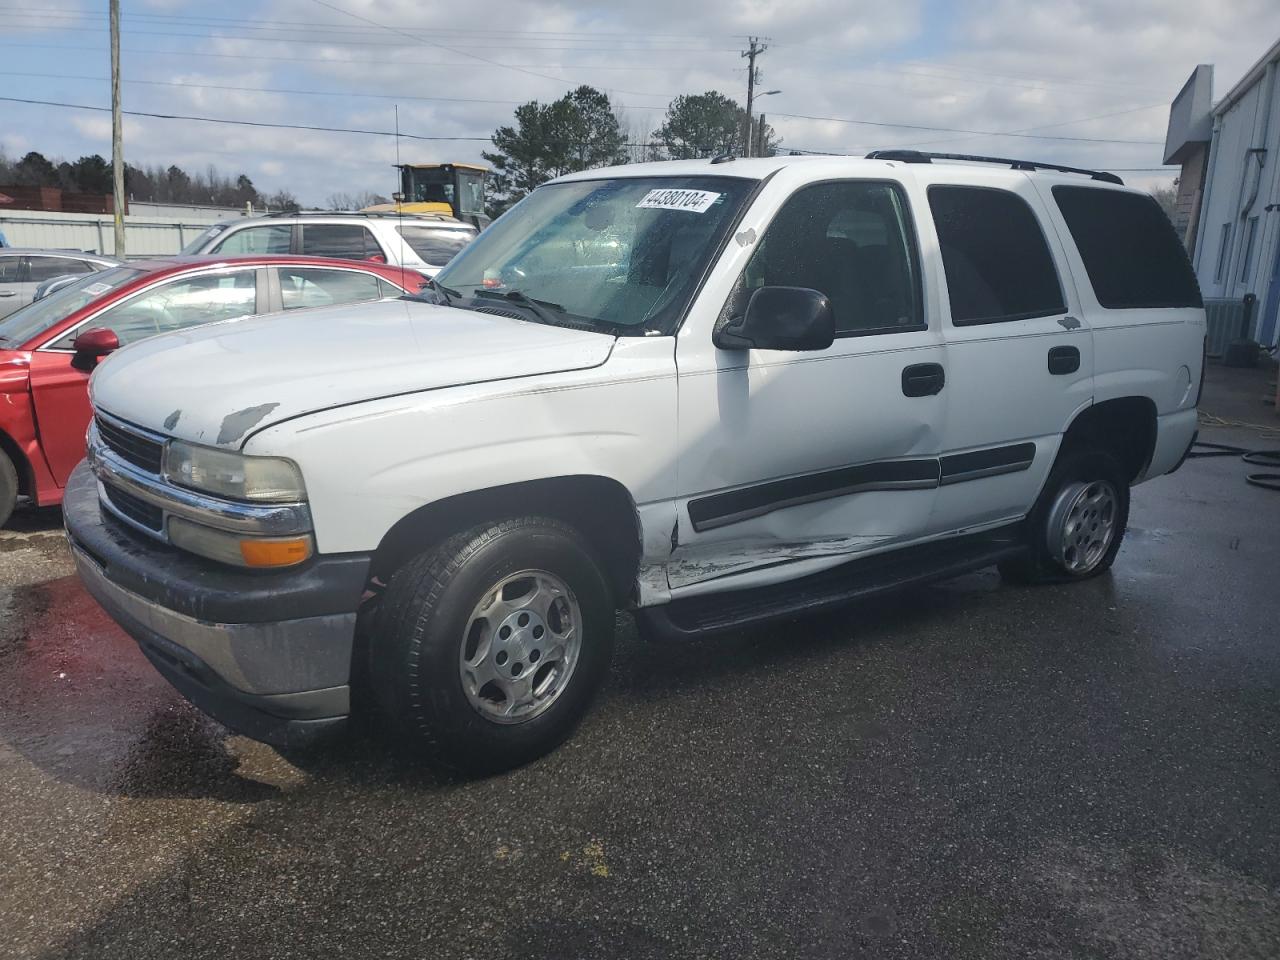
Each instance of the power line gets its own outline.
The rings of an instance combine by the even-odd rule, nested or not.
[[[460,142],[491,142],[491,136],[452,136],[424,135],[384,130],[242,120],[194,115],[123,110],[124,115],[157,119],[188,121],[259,128],[281,129],[392,137],[398,136],[419,141]],[[111,108],[99,106],[47,100],[0,96],[0,102],[5,102],[101,112],[110,112]],[[541,138],[540,143],[581,143],[586,141],[566,138]],[[619,147],[650,147],[656,145],[652,142],[634,143],[620,143]]]
[[[1164,141],[1133,140],[1102,138],[1095,138],[1007,133],[915,124],[896,123],[833,117],[828,117],[772,112],[770,116],[824,122],[833,122],[877,127],[970,134],[980,136],[1006,136],[1033,139],[1060,140],[1064,141],[1139,145],[1160,145]]]
[[[513,30],[507,31],[487,29],[468,30],[451,27],[428,25],[419,28],[437,33],[474,35],[484,37],[509,34],[525,35],[601,37],[648,38],[683,40],[734,40],[737,36],[728,34],[649,33],[645,34],[629,31],[563,31]],[[169,20],[198,23],[212,22],[219,23],[265,25],[271,24],[312,29],[387,29],[380,24],[352,27],[334,22],[323,22],[292,20],[269,20],[254,18],[203,16],[177,14],[125,12],[124,19],[144,19]],[[0,10],[22,15],[45,16],[60,16],[71,19],[100,18],[105,14],[76,7],[23,7],[2,3]]]
[[[228,40],[246,43],[299,44],[322,46],[396,49],[406,47],[405,43],[381,42],[373,40],[337,39],[298,36],[292,33],[287,36],[240,36],[222,33],[218,34],[130,29],[130,35],[181,38],[205,40]],[[657,47],[649,46],[613,47],[560,47],[507,43],[502,43],[505,49],[535,52],[630,53],[700,53],[733,52],[732,48]],[[478,59],[489,65],[509,66],[503,63],[466,52],[471,49],[492,49],[493,42],[469,45],[458,44],[450,46],[413,38],[417,44],[427,43],[460,55]],[[107,28],[99,26],[58,26],[60,32],[105,33]],[[21,28],[32,29],[35,25],[17,24]]]
[[[311,0],[313,3],[352,18],[384,29],[390,32],[404,36],[418,43],[423,43],[483,62],[504,69],[509,69],[523,74],[553,81],[562,84],[568,83],[573,86],[573,81],[563,77],[558,77],[522,68],[511,67],[501,62],[420,37],[394,27],[349,11],[325,0]],[[631,95],[672,97],[668,94],[639,93],[628,91],[618,91]]]
[[[465,61],[429,61],[394,59],[339,58],[327,57],[318,61],[316,57],[283,57],[236,53],[216,53],[200,51],[172,50],[160,50],[122,46],[122,52],[160,56],[190,57],[275,62],[304,63],[314,65],[347,64],[374,64],[388,66],[411,66],[459,68],[473,66]],[[636,66],[584,64],[510,64],[516,66],[594,70],[650,71],[670,73],[671,66]],[[17,47],[23,49],[40,49],[78,51],[101,53],[102,49],[97,46],[81,46],[0,41],[0,47]]]
[[[1050,124],[1038,125],[992,135],[999,136],[1014,136],[1028,133],[1035,131],[1055,128],[1135,113],[1159,107],[1167,108],[1168,104],[1162,102],[1108,113]],[[958,142],[971,139],[982,135],[975,135],[970,137],[939,139],[935,139],[928,141],[916,141],[911,143],[894,145],[895,148],[909,148],[917,146],[933,145]]]
[[[349,97],[432,102],[518,106],[525,102],[491,99],[419,96],[404,94],[386,94],[340,90],[317,90],[212,84],[183,81],[139,80],[122,80],[127,84],[263,93],[334,97]],[[111,78],[96,76],[35,73],[15,71],[0,71],[0,76],[9,76],[50,79],[107,82]],[[666,107],[635,106],[621,105],[624,109],[639,111],[662,111]]]

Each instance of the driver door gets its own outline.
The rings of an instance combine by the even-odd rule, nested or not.
[[[266,271],[252,267],[178,278],[162,282],[103,309],[50,344],[45,345],[31,354],[30,381],[41,445],[56,483],[62,487],[71,471],[85,455],[85,435],[91,416],[87,385],[90,373],[72,367],[74,337],[91,328],[104,327],[114,330],[122,346],[156,334],[257,313],[259,303],[266,305]]]
[[[813,288],[827,295],[835,312],[836,339],[828,349],[808,352],[717,349],[703,331],[678,337],[679,433],[677,540],[667,571],[673,596],[786,580],[845,562],[862,553],[908,542],[923,534],[935,499],[945,398],[942,374],[944,349],[937,322],[928,323],[919,252],[906,184],[891,181],[837,180],[801,186],[788,197],[762,233],[718,321],[741,315],[753,290],[764,285]]]

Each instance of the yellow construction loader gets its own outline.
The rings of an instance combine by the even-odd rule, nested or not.
[[[400,190],[393,195],[393,202],[369,207],[362,212],[448,215],[483,229],[491,220],[485,212],[485,179],[489,171],[486,167],[464,163],[400,164]]]

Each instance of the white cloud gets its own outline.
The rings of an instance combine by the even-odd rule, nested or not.
[[[510,119],[514,102],[554,99],[575,83],[589,83],[609,92],[638,134],[656,128],[670,95],[714,89],[742,98],[745,86],[744,35],[763,35],[771,45],[760,61],[766,88],[784,91],[759,103],[790,146],[840,152],[899,145],[1023,156],[1106,167],[1153,167],[1161,161],[1159,145],[1010,138],[783,117],[792,114],[983,131],[1017,131],[1106,140],[1163,141],[1168,103],[1197,62],[1215,63],[1220,96],[1280,32],[1280,6],[1272,0],[1222,0],[1213,6],[1188,0],[982,0],[956,0],[939,22],[937,4],[872,0],[710,0],[702,2],[607,0],[589,5],[563,0],[493,0],[478,17],[458,17],[456,7],[410,0],[334,0],[336,5],[404,32],[379,29],[305,0],[263,0],[259,21],[298,21],[309,27],[281,31],[272,43],[229,38],[171,41],[205,57],[129,56],[126,76],[251,89],[125,85],[129,108],[275,122],[391,130],[397,101],[402,131],[434,137],[485,136]],[[395,142],[390,138],[128,118],[125,152],[133,163],[215,164],[225,173],[245,171],[266,191],[284,188],[313,203],[336,191],[392,190]],[[54,121],[16,129],[25,142],[48,143],[69,155],[109,149],[109,117],[61,113]],[[402,158],[478,160],[484,142],[402,140]],[[206,9],[186,0],[146,0],[148,7],[198,16]],[[387,94],[385,99],[271,93],[276,88]],[[471,104],[408,98],[445,97],[509,102]],[[1171,174],[1134,173],[1132,182],[1166,181]],[[130,37],[126,24],[125,45],[157,47],[161,41]],[[5,148],[13,153],[18,139],[6,129]],[[102,102],[101,91],[78,102]]]

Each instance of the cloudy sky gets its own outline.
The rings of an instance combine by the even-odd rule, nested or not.
[[[1159,169],[1169,102],[1196,63],[1216,65],[1215,96],[1222,96],[1280,34],[1280,4],[1272,0],[952,0],[728,0],[621,2],[514,0],[446,4],[435,0],[122,0],[123,99],[126,110],[389,132],[397,104],[403,133],[442,139],[401,141],[405,161],[477,160],[488,135],[527,99],[551,100],[583,82],[604,89],[622,110],[635,139],[655,129],[673,95],[714,89],[744,99],[747,70],[739,54],[751,34],[768,40],[761,62],[764,89],[782,90],[760,104],[790,148],[855,154],[891,146],[1011,155],[1118,170],[1131,182],[1151,186],[1172,178]],[[247,173],[264,193],[286,188],[313,205],[335,192],[392,191],[395,139],[374,135],[251,127],[127,116],[124,149],[129,162]],[[110,104],[106,0],[0,0],[0,91],[2,96],[102,107]],[[13,158],[33,149],[66,159],[110,151],[109,113],[0,101],[0,148]]]

